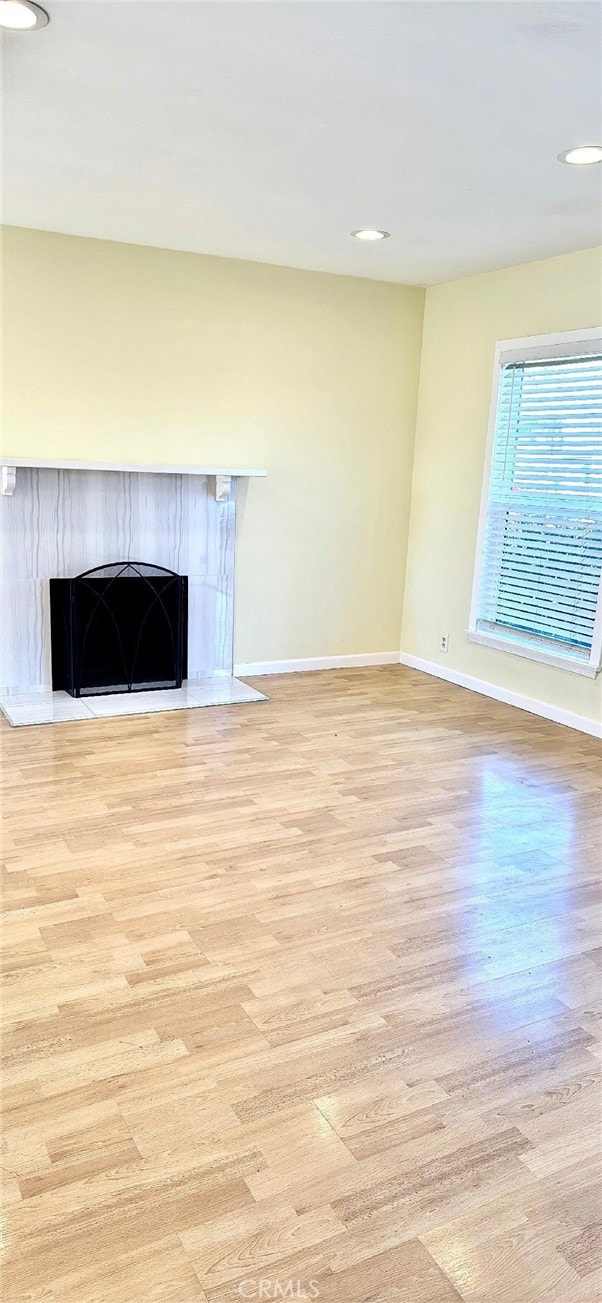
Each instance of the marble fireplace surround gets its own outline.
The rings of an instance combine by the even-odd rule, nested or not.
[[[162,709],[182,708],[262,698],[261,694],[233,679],[233,626],[236,487],[238,477],[264,477],[266,471],[204,466],[160,466],[5,458],[0,461],[2,473],[2,708],[11,723],[41,723]],[[180,693],[115,694],[78,701],[63,693],[52,693],[49,578],[72,576],[99,565],[122,560],[147,561],[188,575],[189,591],[188,679]]]

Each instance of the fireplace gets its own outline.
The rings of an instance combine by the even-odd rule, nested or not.
[[[123,561],[95,567],[74,577],[50,579],[50,605],[53,690],[64,690],[74,697],[166,689],[180,689],[187,673],[188,578],[159,565],[141,562]]]
[[[79,721],[261,700],[264,696],[233,676],[233,649],[236,489],[240,478],[263,476],[264,472],[195,466],[144,466],[75,462],[3,461],[0,488],[1,566],[3,617],[0,626],[0,709],[13,726]],[[122,564],[107,566],[107,558],[128,558]],[[156,559],[157,564],[137,564],[139,557]]]

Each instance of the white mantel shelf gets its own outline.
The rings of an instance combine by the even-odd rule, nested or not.
[[[139,464],[56,459],[16,458],[5,456],[0,459],[0,464],[2,471],[2,494],[11,496],[15,489],[18,468],[26,468],[95,471],[120,473],[167,474],[190,476],[207,476],[213,478],[215,498],[219,501],[225,501],[229,496],[232,478],[266,477],[266,470],[202,465],[145,465]]]

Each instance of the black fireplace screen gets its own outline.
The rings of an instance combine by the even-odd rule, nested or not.
[[[165,568],[147,563],[126,561],[97,567],[72,578],[50,580],[52,663],[53,688],[65,690],[75,697],[100,694],[180,687],[187,673],[187,578]]]

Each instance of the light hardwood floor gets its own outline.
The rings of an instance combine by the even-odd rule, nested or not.
[[[596,1176],[600,1121],[598,1007],[602,974],[596,877],[599,869],[600,745],[585,736],[399,667],[270,678],[268,704],[3,731],[5,807],[4,1056],[5,1299],[43,1303],[238,1303],[245,1298],[291,1297],[289,1282],[328,1303],[597,1303],[601,1198]]]

